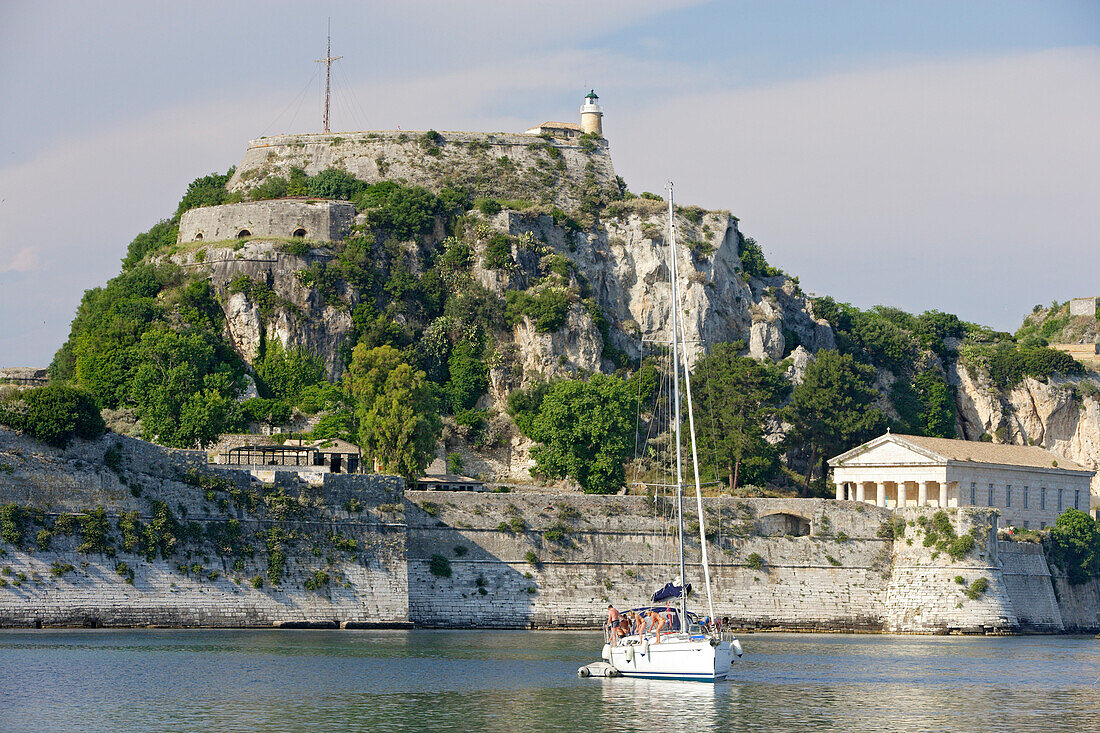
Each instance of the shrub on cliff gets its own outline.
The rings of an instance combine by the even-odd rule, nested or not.
[[[105,426],[99,411],[91,394],[85,390],[65,384],[51,384],[46,386],[11,394],[0,406],[0,424],[22,431],[48,444],[60,447],[66,446],[72,438],[94,439],[104,433]]]
[[[536,331],[545,333],[557,331],[565,324],[571,303],[569,291],[563,288],[552,286],[546,286],[536,290],[520,291],[509,290],[506,294],[506,318],[509,324],[514,326],[525,316],[535,322]]]
[[[782,270],[773,267],[768,264],[764,256],[763,251],[759,244],[751,237],[742,237],[739,242],[738,253],[741,263],[743,272],[753,277],[762,278],[783,275]],[[646,198],[647,194],[643,193],[641,197]]]
[[[1059,516],[1050,532],[1051,546],[1051,557],[1055,564],[1064,571],[1070,584],[1077,585],[1085,582],[1091,577],[1100,575],[1100,525],[1084,511],[1070,509]]]
[[[450,377],[445,386],[452,410],[458,412],[471,409],[489,387],[488,370],[485,363],[478,355],[479,348],[468,340],[462,340],[452,349],[448,362],[448,369]]]

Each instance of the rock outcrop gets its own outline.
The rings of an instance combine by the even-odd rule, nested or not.
[[[950,381],[956,388],[958,415],[957,434],[967,440],[991,439],[998,442],[1037,445],[1093,469],[1100,470],[1100,398],[1097,393],[1100,380],[1094,372],[1078,378],[1052,377],[1047,383],[1026,376],[1020,384],[1008,391],[998,389],[981,374],[971,375],[964,365],[956,362],[951,364],[948,371]],[[1100,474],[1093,479],[1092,496],[1100,495]]]

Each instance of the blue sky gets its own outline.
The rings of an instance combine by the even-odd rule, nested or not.
[[[237,163],[248,140],[266,134],[317,130],[320,121],[318,64],[328,16],[332,18],[335,68],[334,130],[371,128],[519,130],[545,119],[574,119],[586,85],[599,91],[616,168],[635,191],[656,190],[673,177],[684,201],[732,210],[774,263],[799,276],[804,288],[866,307],[881,302],[915,311],[935,308],[1011,331],[1033,304],[1100,292],[1098,281],[1100,218],[1100,2],[614,2],[563,1],[550,4],[489,2],[332,3],[0,3],[0,212],[0,365],[46,365],[64,338],[82,291],[112,277],[131,238],[171,212],[190,179]]]

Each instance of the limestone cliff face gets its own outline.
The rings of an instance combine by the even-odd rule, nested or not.
[[[754,357],[780,360],[786,352],[785,332],[812,350],[836,347],[832,330],[826,322],[814,318],[808,299],[785,277],[758,279],[744,276],[738,254],[740,237],[736,219],[725,212],[705,212],[695,222],[679,214],[675,219],[682,323],[690,361],[699,357],[707,345],[743,339]],[[644,340],[668,340],[672,298],[669,284],[667,215],[661,203],[641,202],[592,231],[575,232],[556,226],[550,216],[531,217],[512,211],[499,218],[509,234],[534,237],[549,244],[555,252],[569,258],[610,321],[612,345],[637,359]]]
[[[1080,385],[1100,386],[1100,381],[1095,373],[1075,378],[1052,377],[1048,384],[1029,377],[1008,392],[997,389],[980,374],[972,376],[962,364],[952,363],[948,371],[950,381],[957,387],[958,424],[957,431],[960,438],[976,440],[987,434],[998,442],[1037,445],[1093,469],[1100,469],[1100,398],[1087,387],[1080,389]],[[1093,477],[1092,496],[1100,495],[1100,478]]]
[[[219,297],[226,316],[226,328],[229,341],[246,362],[252,363],[258,354],[262,330],[268,338],[277,338],[287,348],[301,347],[323,358],[330,379],[339,376],[343,369],[338,352],[352,325],[349,309],[327,304],[316,290],[302,286],[296,274],[315,261],[332,259],[332,252],[326,249],[317,249],[304,256],[295,256],[278,250],[275,242],[253,239],[240,248],[226,243],[207,245],[200,262],[194,251],[173,256],[172,260],[188,269],[205,273]],[[244,293],[231,291],[232,282],[243,275],[271,290],[274,302],[268,314]],[[349,287],[344,294],[354,303],[357,294]]]
[[[694,361],[707,345],[742,339],[753,358],[779,360],[799,344],[811,351],[836,347],[832,331],[826,322],[815,318],[807,297],[786,277],[759,279],[744,276],[738,254],[739,235],[736,220],[726,212],[707,212],[696,222],[676,216],[683,327],[690,361]],[[506,211],[486,221],[484,226],[568,259],[575,274],[570,281],[577,288],[582,282],[609,322],[609,343],[633,359],[654,346],[642,340],[667,340],[671,306],[664,208],[658,204],[648,213],[641,207],[584,231],[557,225],[551,216]],[[343,371],[338,351],[353,326],[348,308],[326,304],[316,289],[302,285],[297,274],[315,261],[333,259],[332,249],[319,246],[303,257],[280,252],[278,242],[253,239],[246,244],[212,243],[205,248],[200,262],[193,251],[172,256],[175,263],[206,273],[223,303],[230,342],[248,363],[256,357],[263,327],[287,347],[304,347],[324,358],[331,378]],[[539,332],[526,317],[514,327],[509,347],[522,371],[521,384],[534,378],[613,370],[614,365],[604,357],[604,338],[583,303],[572,303],[564,326],[551,333]],[[516,268],[507,274],[475,265],[474,274],[482,285],[502,298],[508,288],[523,288],[538,280],[538,252],[515,245]],[[242,275],[269,288],[275,298],[267,313],[244,293],[231,291],[231,283]],[[351,306],[361,298],[354,288],[346,287],[342,296]],[[501,383],[496,396],[503,399],[512,383]]]

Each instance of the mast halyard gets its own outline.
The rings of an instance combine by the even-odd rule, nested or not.
[[[706,592],[710,619],[715,618],[710,579],[707,544],[704,522],[704,510],[702,496],[693,408],[689,366],[687,362],[686,347],[684,353],[684,367],[685,389],[689,422],[689,432],[691,443],[693,465],[699,523],[699,532],[701,552],[701,561],[703,566]]]
[[[330,75],[332,62],[344,58],[342,57],[331,57],[331,20],[329,20],[329,27],[327,39],[326,57],[315,61],[318,63],[324,63],[326,67],[325,90],[325,97],[323,117],[323,123],[324,133],[330,133]]]
[[[674,429],[676,448],[676,478],[678,525],[678,546],[681,588],[681,607],[682,631],[687,631],[686,589],[687,585],[685,566],[683,531],[683,488],[681,442],[681,423],[679,389],[679,369],[678,288],[676,272],[676,258],[673,216],[673,184],[670,180],[667,187],[669,195],[669,264],[672,302],[671,309],[671,323],[672,331],[671,338],[673,353],[673,385]]]

